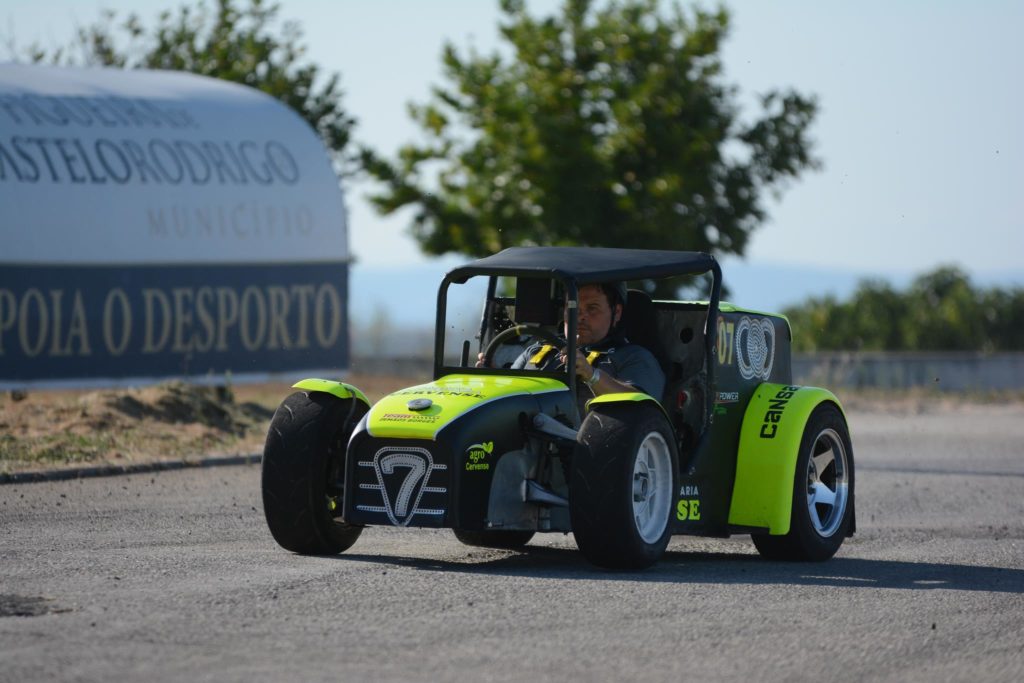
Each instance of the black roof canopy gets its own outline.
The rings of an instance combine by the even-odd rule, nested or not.
[[[681,275],[699,274],[718,270],[716,260],[710,254],[697,252],[586,247],[513,247],[453,269],[448,274],[448,280],[460,283],[475,275],[498,275],[571,279],[580,284],[600,282],[652,279]]]

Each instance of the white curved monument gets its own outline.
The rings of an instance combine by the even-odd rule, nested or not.
[[[227,371],[237,380],[343,371],[348,363],[347,286],[349,254],[343,196],[324,145],[304,120],[274,98],[244,86],[185,73],[0,64],[0,387],[126,383],[169,377],[221,380]]]

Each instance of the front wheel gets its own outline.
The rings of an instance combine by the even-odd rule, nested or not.
[[[852,530],[854,515],[854,466],[852,446],[846,422],[842,414],[834,404],[824,402],[813,411],[805,427],[797,460],[792,503],[790,530],[784,535],[755,534],[751,537],[759,553],[767,559],[790,561],[823,561],[832,557]]]
[[[266,441],[262,463],[261,486],[266,521],[275,540],[285,549],[302,554],[328,555],[341,553],[353,545],[362,531],[362,527],[347,524],[338,519],[343,491],[344,463],[348,439],[355,425],[368,408],[355,398],[343,399],[322,392],[298,392],[285,399],[273,417]]]
[[[671,535],[671,517],[674,496],[678,486],[678,459],[671,429],[663,413],[654,405],[630,404],[595,406],[588,414],[580,429],[577,448],[573,457],[569,496],[571,523],[576,542],[584,556],[595,565],[612,569],[643,569],[655,563],[663,554]]]

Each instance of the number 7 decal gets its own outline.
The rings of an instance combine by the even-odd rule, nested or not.
[[[409,509],[409,502],[428,469],[428,464],[419,453],[390,453],[379,460],[381,472],[385,475],[393,475],[396,467],[409,468],[408,472],[403,480],[393,505],[393,511],[396,518],[404,519],[408,515]]]
[[[360,484],[360,489],[375,489],[380,491],[383,507],[357,506],[359,509],[386,513],[391,523],[397,526],[408,526],[414,515],[444,515],[444,509],[427,509],[419,507],[424,493],[447,493],[447,488],[427,486],[433,470],[444,470],[448,467],[443,464],[434,464],[430,451],[420,448],[385,447],[376,453],[372,462],[360,462],[359,466],[374,467],[378,484]]]

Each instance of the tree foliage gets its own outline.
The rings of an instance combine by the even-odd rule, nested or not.
[[[804,351],[829,350],[912,351],[952,350],[965,351],[1024,351],[1024,288],[1006,289],[979,289],[972,286],[967,275],[956,267],[945,266],[919,276],[905,292],[898,292],[885,283],[873,280],[862,282],[850,300],[841,302],[832,297],[813,298],[785,311],[793,327],[795,349]]]
[[[725,83],[719,51],[729,29],[728,11],[663,11],[656,0],[613,0],[598,7],[590,0],[567,0],[558,16],[530,17],[522,0],[502,0],[500,33],[512,55],[462,53],[449,43],[442,54],[446,87],[435,87],[429,103],[410,106],[411,115],[426,134],[427,143],[406,145],[392,161],[365,150],[364,167],[384,185],[372,199],[383,214],[414,206],[413,234],[426,253],[484,255],[512,245],[591,245],[691,250],[743,254],[749,235],[766,217],[762,195],[817,164],[807,132],[817,110],[815,99],[792,91],[767,93],[760,98],[760,118],[750,123],[741,119],[736,88]]]
[[[175,12],[165,11],[160,14],[154,27],[146,28],[136,13],[121,19],[113,10],[105,10],[99,21],[78,29],[74,44],[65,48],[47,50],[35,45],[28,47],[27,57],[35,62],[185,71],[252,86],[278,99],[298,113],[311,125],[334,155],[337,171],[350,172],[354,158],[346,154],[354,121],[343,109],[339,74],[324,74],[319,67],[304,60],[306,50],[298,24],[286,21],[276,33],[279,5],[252,0],[244,7],[231,0],[216,0],[213,9],[200,0],[195,6],[181,5]]]

